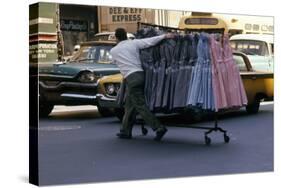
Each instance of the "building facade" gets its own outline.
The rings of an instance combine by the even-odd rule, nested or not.
[[[133,8],[125,7],[118,7],[100,6],[99,8],[98,6],[99,13],[98,18],[99,16],[99,32],[114,31],[115,31],[116,28],[121,27],[125,28],[128,32],[135,33],[137,30],[137,24],[138,22],[151,23],[155,23],[155,17],[154,10],[152,9]]]
[[[100,6],[91,6],[67,4],[45,3],[37,3],[30,6],[30,58],[32,62],[54,62],[61,59],[61,56],[68,56],[72,54],[75,46],[76,45],[86,41],[92,40],[95,34],[101,32],[114,32],[116,28],[121,27],[125,28],[128,32],[135,33],[137,30],[137,23],[141,22],[173,27],[177,27],[179,18],[186,13],[182,11],[177,11],[159,10],[138,8],[122,7]]]
[[[99,30],[98,25],[98,7],[96,6],[75,5],[69,4],[59,4],[59,11],[60,29],[62,36],[63,43],[64,49],[64,55],[67,56],[72,54],[73,52],[74,46],[82,42],[90,40],[98,31]]]
[[[29,16],[29,55],[30,63],[37,63],[53,61],[58,59],[57,36],[57,18],[58,20],[57,13],[57,4],[51,3],[38,3],[30,5]]]

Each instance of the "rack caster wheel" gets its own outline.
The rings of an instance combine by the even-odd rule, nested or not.
[[[207,136],[205,136],[205,143],[206,145],[210,145],[211,143],[211,138],[210,138]]]
[[[145,127],[142,127],[141,129],[142,133],[144,136],[147,135],[148,131]]]
[[[226,135],[224,135],[224,139],[225,143],[229,143],[230,139],[230,137]]]

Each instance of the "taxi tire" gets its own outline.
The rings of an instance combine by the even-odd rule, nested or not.
[[[98,104],[97,109],[98,107],[98,111],[102,117],[109,117],[114,115],[111,109],[109,108],[100,107]]]
[[[247,113],[252,114],[257,114],[259,110],[260,105],[260,101],[258,100],[257,99],[254,103],[250,104],[247,105],[246,108]]]

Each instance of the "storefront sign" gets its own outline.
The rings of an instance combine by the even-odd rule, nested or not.
[[[274,27],[271,25],[262,25],[261,28],[262,31],[273,32],[274,31]]]
[[[116,23],[120,22],[124,23],[125,22],[138,22],[142,21],[142,16],[143,10],[139,8],[130,8],[116,7],[113,7],[109,8],[109,10],[110,20],[112,23]]]
[[[46,42],[44,43],[41,42],[39,43],[30,44],[29,48],[29,52],[30,62],[36,62],[34,63],[41,62],[45,62],[52,61],[55,59],[57,59],[57,45],[55,42],[49,43]]]
[[[54,23],[54,19],[52,18],[48,18],[38,17],[40,18],[33,19],[29,21],[29,25],[40,24],[38,23],[45,24],[53,24]]]
[[[248,31],[254,30],[252,31],[256,31],[260,32],[258,31],[267,32],[273,32],[274,30],[274,29],[273,25],[264,25],[252,24],[248,23],[246,24],[245,25],[245,30],[250,30]]]
[[[61,30],[68,31],[72,31],[87,32],[88,30],[88,23],[87,21],[77,20],[69,20],[61,19],[60,22],[61,26]]]

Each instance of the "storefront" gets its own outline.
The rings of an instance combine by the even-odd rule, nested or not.
[[[73,4],[59,4],[60,26],[61,31],[63,40],[64,48],[64,55],[67,56],[72,54],[75,45],[85,41],[91,40],[91,39],[98,31],[98,21],[97,6],[71,5]]]
[[[137,30],[137,22],[155,23],[155,17],[154,10],[152,9],[133,8],[123,7],[114,7],[100,6],[99,8],[98,6],[99,18],[99,32],[114,31],[115,31],[116,28],[121,27],[125,28],[128,32],[135,33]]]
[[[30,63],[52,62],[58,59],[57,36],[57,14],[56,16],[57,5],[52,3],[38,3],[30,5],[29,18],[29,55]]]
[[[68,4],[46,3],[38,3],[30,5],[30,62],[48,62],[52,63],[62,59],[63,56],[68,56],[72,55],[75,46],[86,41],[92,40],[95,34],[101,32],[114,32],[116,28],[121,27],[125,28],[128,32],[135,33],[137,30],[137,22],[155,23],[155,10],[151,9],[132,8],[124,7],[96,6],[92,6]]]

